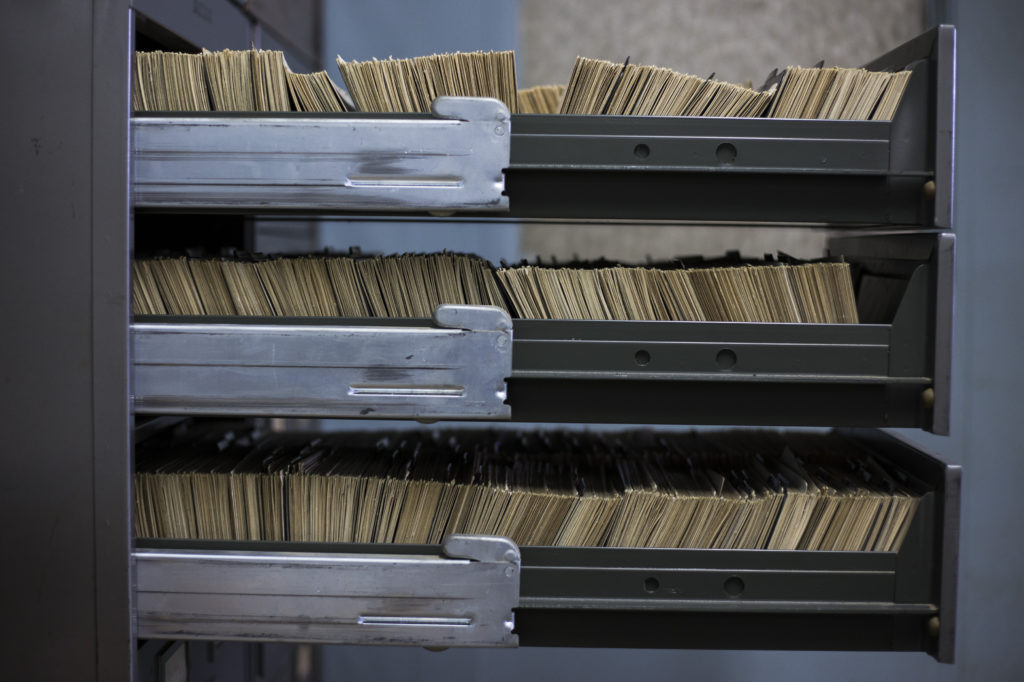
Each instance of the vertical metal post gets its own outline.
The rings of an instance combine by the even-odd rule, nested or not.
[[[135,642],[132,613],[131,514],[131,421],[129,399],[129,269],[130,247],[129,158],[130,68],[134,29],[128,0],[94,0],[92,23],[92,177],[92,243],[91,247],[93,467],[96,597],[96,676],[99,681],[130,680],[135,676]]]
[[[3,145],[0,185],[3,198],[3,245],[0,272],[0,342],[6,360],[0,365],[0,426],[4,468],[0,484],[0,545],[5,551],[0,648],[4,679],[61,680],[129,680],[132,672],[128,513],[127,276],[127,138],[128,0],[99,0],[76,3],[6,3],[0,25],[0,56],[15,66],[6,79]]]

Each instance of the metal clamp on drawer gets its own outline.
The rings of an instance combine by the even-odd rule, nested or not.
[[[496,307],[443,305],[436,309],[432,326],[368,326],[279,324],[133,323],[134,409],[140,414],[225,415],[259,415],[289,417],[457,419],[510,419],[506,382],[512,368],[512,323],[506,312]]]
[[[505,537],[455,535],[447,537],[440,555],[429,555],[137,549],[133,554],[136,564],[136,613],[139,638],[287,641],[323,643],[394,644],[433,646],[517,646],[512,610],[519,600],[520,556],[517,546]]]
[[[308,114],[141,116],[132,118],[132,142],[134,203],[137,208],[326,211],[508,211],[503,171],[510,159],[510,113],[503,103],[495,99],[440,97],[433,102],[432,115],[348,114],[315,117]]]

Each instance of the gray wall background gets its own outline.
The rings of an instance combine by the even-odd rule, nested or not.
[[[1018,614],[1024,607],[1024,539],[1019,528],[1024,515],[1024,449],[1018,426],[1023,402],[1017,389],[1024,377],[1019,352],[1024,326],[1019,296],[1024,287],[1024,268],[1020,267],[1024,205],[1019,187],[1024,174],[1019,124],[1024,63],[1015,33],[1024,22],[1024,8],[1016,1],[884,2],[753,0],[729,3],[695,0],[674,3],[639,0],[630,3],[524,0],[520,3],[484,2],[431,3],[429,11],[412,2],[327,2],[324,42],[330,62],[336,52],[354,58],[521,45],[519,69],[529,83],[564,79],[549,64],[570,64],[576,53],[648,61],[700,73],[716,70],[722,78],[755,79],[772,66],[826,60],[856,65],[915,34],[927,17],[958,25],[957,200],[957,272],[953,377],[953,425],[948,439],[910,431],[906,435],[964,468],[957,664],[942,666],[923,654],[535,649],[428,651],[404,648],[331,647],[323,649],[325,679],[478,680],[584,679],[595,680],[901,680],[1016,680],[1024,676],[1024,650]],[[672,251],[743,247],[763,231],[686,228],[665,230]],[[631,227],[573,228],[568,248],[608,254],[626,232],[631,241],[654,239]],[[523,250],[551,247],[555,226],[531,226],[524,229]],[[814,232],[797,231],[795,252],[815,248]],[[385,236],[404,246],[419,226],[409,225]],[[660,242],[650,240],[639,252],[655,252]],[[445,235],[457,240],[475,229]],[[516,16],[522,31],[515,36]]]
[[[632,0],[628,2],[573,0],[522,0],[520,78],[524,85],[566,82],[576,55],[621,61],[628,55],[634,63],[653,64],[703,76],[714,72],[719,79],[737,82],[751,80],[758,86],[773,67],[796,63],[806,65],[825,59],[829,64],[858,65],[919,33],[924,18],[924,0],[695,0],[668,2],[661,0]]]
[[[519,78],[522,85],[567,82],[576,55],[622,62],[628,55],[633,63],[652,64],[703,76],[713,73],[722,80],[761,84],[772,69],[792,64],[809,65],[823,59],[829,64],[857,66],[924,31],[924,0],[685,0],[677,3],[664,0],[633,0],[629,2],[570,0],[523,0],[520,24]],[[624,261],[643,262],[648,255],[720,254],[731,248],[753,256],[780,250],[799,257],[811,258],[823,255],[825,233],[814,230],[756,229],[694,226],[682,231],[676,226],[648,225],[598,225],[582,229],[574,225],[524,225],[522,232],[522,249],[528,255],[593,258],[612,255]]]

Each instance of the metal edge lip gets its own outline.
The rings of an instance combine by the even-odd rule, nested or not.
[[[708,346],[715,348],[746,349],[786,348],[805,349],[814,348],[832,350],[839,352],[862,351],[887,351],[890,347],[888,343],[880,339],[867,341],[849,340],[834,342],[815,340],[777,340],[773,339],[733,340],[726,337],[697,339],[672,339],[639,336],[633,339],[600,338],[516,338],[517,345],[550,345],[554,346],[569,345],[580,343],[612,348],[618,345],[633,345],[642,344],[646,347],[661,349],[690,349]]]
[[[384,334],[398,336],[443,335],[458,336],[464,333],[462,329],[447,327],[416,326],[330,325],[297,325],[257,323],[253,324],[216,323],[153,322],[131,322],[130,329],[132,333],[193,336],[197,334],[238,335],[249,335],[261,338],[267,335],[306,338],[316,335],[338,336],[362,333]]]
[[[888,602],[816,601],[809,600],[801,601],[747,600],[740,598],[727,600],[675,599],[598,599],[587,597],[573,598],[551,597],[520,597],[518,609],[546,609],[596,611],[602,610],[741,613],[819,613],[823,614],[844,613],[932,615],[938,612],[938,608],[931,604],[899,604]]]
[[[513,171],[531,171],[536,170],[570,172],[607,171],[617,171],[633,173],[709,173],[735,175],[754,174],[758,175],[835,176],[929,178],[935,177],[932,171],[893,171],[886,169],[872,169],[825,167],[820,168],[773,166],[725,166],[662,164],[607,164],[579,163],[570,161],[564,164],[532,162],[522,163],[513,162],[507,169]]]
[[[376,402],[371,405],[304,404],[283,406],[279,403],[265,403],[252,406],[246,405],[212,403],[208,406],[193,408],[187,407],[195,402],[169,400],[157,403],[138,401],[133,404],[134,412],[141,415],[154,415],[177,414],[188,416],[250,416],[255,409],[268,416],[295,418],[325,418],[454,420],[461,421],[510,421],[512,417],[511,407],[506,404],[493,408],[483,405],[477,412],[468,409],[452,410],[430,409],[398,409]]]
[[[742,383],[851,384],[909,385],[931,385],[932,379],[928,377],[904,377],[880,375],[875,376],[828,374],[741,373],[722,371],[716,373],[710,372],[663,372],[599,371],[518,370],[513,368],[511,379],[592,380],[656,381],[715,382]]]
[[[441,555],[421,554],[324,553],[302,552],[257,552],[238,550],[191,550],[183,549],[175,550],[144,548],[137,548],[131,553],[134,560],[155,561],[198,561],[212,563],[260,565],[289,564],[311,566],[329,566],[355,562],[373,564],[420,565],[424,562],[447,564],[451,562],[470,563],[470,559],[447,558]]]
[[[312,125],[331,128],[364,127],[385,124],[391,126],[410,126],[421,127],[426,123],[446,127],[459,126],[471,121],[425,115],[385,117],[379,116],[351,116],[345,115],[316,117],[303,114],[308,112],[266,112],[265,116],[252,116],[250,112],[240,112],[233,116],[231,112],[182,112],[182,116],[167,116],[162,111],[146,115],[132,114],[131,125],[138,131],[152,132],[161,128],[181,129],[192,127],[223,128],[236,128],[273,126],[285,128],[293,127],[300,128]],[[210,116],[206,113],[223,113],[225,116]],[[284,113],[300,114],[296,116],[280,116]]]
[[[563,114],[516,114],[512,115],[514,135],[553,135],[598,137],[605,136],[628,135],[639,128],[646,135],[673,137],[701,136],[714,137],[723,132],[734,138],[787,138],[851,140],[889,140],[888,130],[892,121],[865,120],[740,117],[599,115]]]
[[[803,330],[810,330],[830,332],[847,332],[851,334],[878,334],[887,333],[891,328],[891,324],[877,323],[844,323],[774,322],[770,323],[702,320],[698,321],[612,320],[516,318],[512,322],[518,326],[535,326],[539,329],[559,326],[578,327],[583,330],[589,327],[600,329],[604,327],[636,328],[637,330],[666,328],[681,329],[691,328],[704,330],[731,331],[761,330],[788,331],[798,335]],[[527,340],[558,340],[546,338],[536,339],[526,335]],[[577,340],[574,335],[571,340]]]
[[[342,123],[354,121],[395,123],[401,121],[416,122],[429,121],[453,123],[480,122],[494,121],[506,124],[512,116],[504,103],[497,99],[488,97],[470,97],[441,95],[432,102],[430,112],[366,112],[362,111],[332,112],[271,111],[257,112],[215,111],[196,112],[190,111],[132,111],[130,118],[131,123],[143,125],[152,122],[178,125],[183,122],[200,121],[216,123],[246,120],[256,123],[268,120],[276,120],[288,122],[303,122],[313,121],[331,123]]]
[[[144,190],[135,192],[133,208],[151,213],[161,211],[186,213],[198,210],[222,213],[229,212],[255,213],[261,215],[296,213],[314,215],[380,210],[387,209],[394,215],[423,212],[447,211],[479,212],[489,214],[507,214],[510,209],[509,197],[505,196],[478,202],[459,202],[439,201],[430,203],[418,200],[397,199],[386,204],[379,200],[353,201],[325,192],[326,196],[297,200],[287,187],[279,187],[272,190],[253,188],[252,197],[243,199],[238,197],[230,198],[219,197],[201,201],[184,202],[174,198],[168,198],[162,193],[148,193]],[[433,187],[424,190],[446,194],[456,191],[449,188]],[[272,194],[281,195],[276,199],[267,199]]]

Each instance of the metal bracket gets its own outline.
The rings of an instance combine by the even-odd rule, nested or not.
[[[133,554],[136,567],[136,617],[139,638],[245,640],[362,644],[396,644],[430,646],[518,646],[513,611],[519,600],[521,566],[518,546],[504,537],[457,535],[447,537],[441,554],[433,555],[138,549]]]
[[[505,311],[492,306],[476,305],[441,305],[436,308],[433,315],[433,322],[440,327],[470,331],[497,331],[512,332],[512,321]]]
[[[503,170],[510,164],[510,113],[497,99],[443,97],[435,99],[431,115],[342,114],[331,116],[313,116],[308,114],[149,116],[132,117],[133,197],[136,208],[265,211],[508,211]]]
[[[134,375],[133,392],[135,412],[141,414],[236,415],[262,414],[266,416],[510,420],[506,381],[512,372],[512,323],[507,313],[497,307],[442,305],[434,313],[434,326],[348,326],[343,323],[327,325],[266,324],[227,324],[137,323],[132,325]]]

